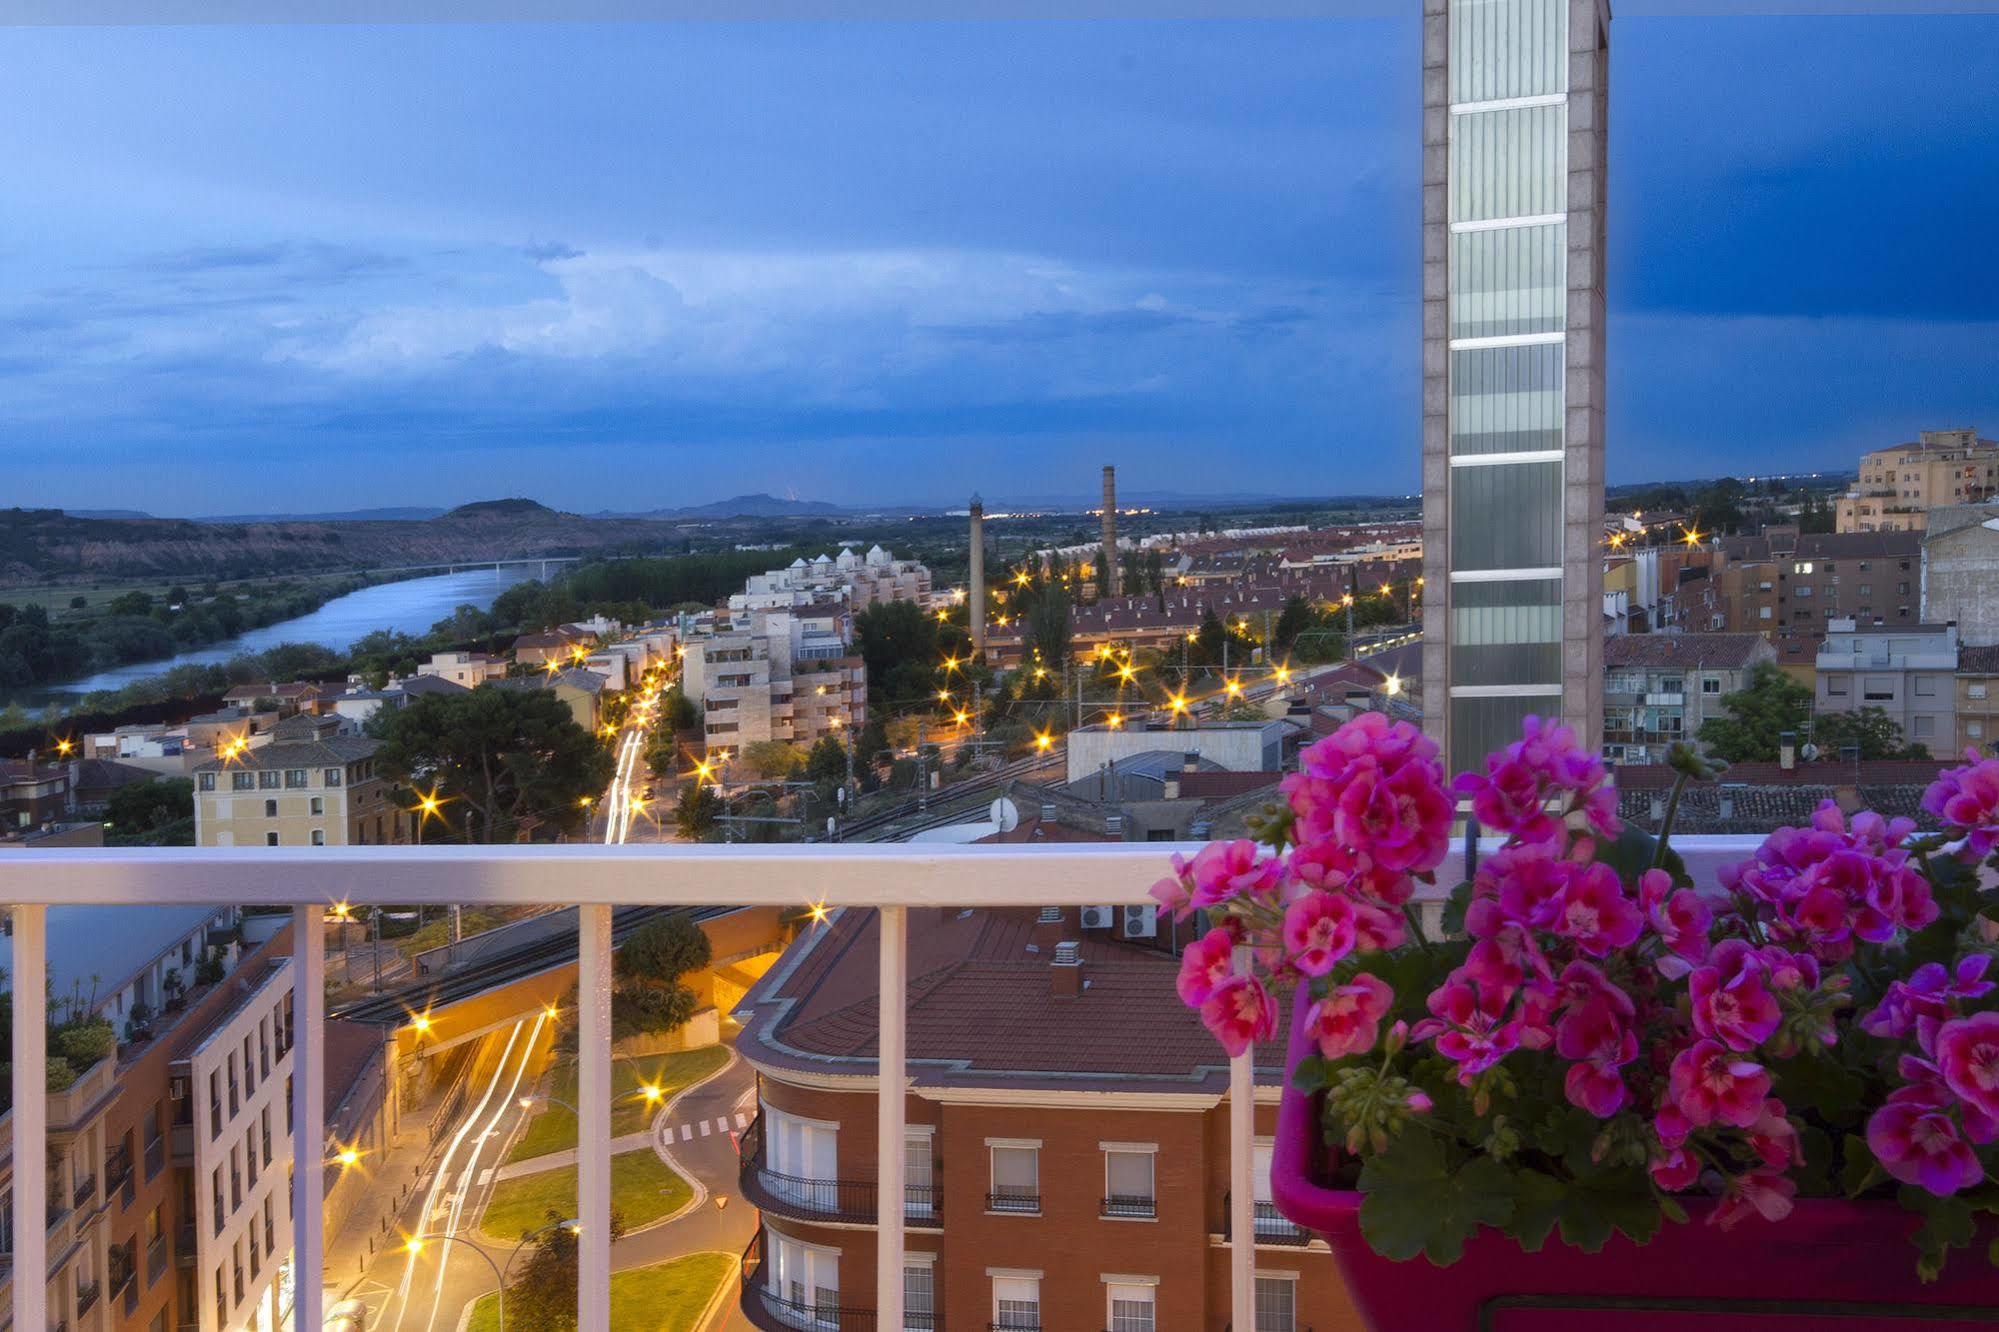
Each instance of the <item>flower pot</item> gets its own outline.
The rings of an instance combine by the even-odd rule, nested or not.
[[[1781,1224],[1750,1218],[1725,1231],[1707,1222],[1713,1203],[1688,1197],[1688,1224],[1669,1223],[1644,1247],[1618,1236],[1596,1254],[1582,1253],[1552,1236],[1538,1253],[1527,1253],[1501,1231],[1483,1230],[1467,1244],[1459,1263],[1439,1270],[1423,1258],[1401,1263],[1374,1254],[1360,1234],[1358,1192],[1325,1187],[1332,1155],[1320,1126],[1319,1097],[1292,1089],[1289,1072],[1311,1050],[1303,1019],[1311,996],[1301,986],[1290,1030],[1287,1070],[1272,1159],[1272,1201],[1289,1220],[1322,1236],[1333,1250],[1352,1299],[1373,1332],[1767,1332],[1851,1332],[1882,1327],[1911,1332],[1999,1325],[1999,1272],[1985,1259],[1986,1233],[1971,1248],[1954,1250],[1940,1280],[1926,1285],[1919,1280],[1909,1234],[1916,1220],[1894,1202],[1803,1199]]]

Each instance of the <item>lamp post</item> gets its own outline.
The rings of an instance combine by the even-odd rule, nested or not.
[[[505,1330],[505,1290],[508,1276],[521,1251],[529,1244],[557,1229],[568,1229],[573,1234],[581,1232],[581,1221],[569,1218],[546,1225],[525,1235],[513,1249],[504,1265],[495,1261],[492,1255],[473,1241],[446,1233],[422,1233],[410,1236],[405,1241],[405,1250],[412,1256],[420,1254],[427,1242],[435,1240],[445,1245],[461,1244],[482,1258],[493,1272],[497,1282],[498,1326],[501,1332]]]

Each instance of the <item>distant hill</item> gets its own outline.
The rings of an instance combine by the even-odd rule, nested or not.
[[[440,516],[445,510],[435,507],[384,507],[347,511],[312,513],[285,513],[250,515],[224,515],[199,518],[195,521],[220,524],[241,523],[397,521],[423,521]],[[122,515],[93,515],[70,511],[77,516],[151,516],[142,514]]]
[[[807,501],[781,498],[765,493],[743,495],[700,505],[650,511],[634,515],[603,514],[599,516],[631,516],[658,519],[760,518],[828,516],[841,516],[853,512],[850,508],[822,501]]]
[[[443,520],[540,519],[547,517],[562,517],[558,512],[534,500],[523,498],[510,498],[498,500],[473,502],[459,506],[443,514]]]
[[[153,518],[151,514],[143,511],[118,509],[90,510],[73,509],[62,511],[72,517],[85,519],[108,520],[145,520]]]

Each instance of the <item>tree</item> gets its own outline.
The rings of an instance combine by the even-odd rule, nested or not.
[[[847,751],[838,738],[829,734],[816,742],[807,756],[804,769],[806,778],[816,783],[838,785],[844,781],[847,773]]]
[[[194,818],[193,781],[185,778],[154,778],[120,787],[112,793],[106,803],[105,816],[115,833],[121,836],[141,836],[160,833],[176,823]],[[187,844],[192,843],[191,828]]]
[[[793,744],[780,740],[751,741],[742,748],[738,757],[751,774],[763,780],[786,780],[805,763],[805,755]]]
[[[575,832],[588,817],[583,798],[599,796],[614,775],[615,761],[594,736],[576,723],[566,705],[551,692],[485,686],[461,694],[422,696],[406,708],[377,712],[370,727],[382,744],[377,761],[391,778],[415,789],[433,790],[460,809],[455,820],[448,804],[444,815],[447,825],[456,822],[466,840],[511,842],[537,833]]]
[[[676,806],[676,829],[680,837],[686,840],[701,840],[713,830],[722,811],[722,801],[712,786],[697,781],[684,787]]]
[[[712,955],[710,941],[697,924],[683,911],[651,920],[629,938],[618,951],[615,964],[617,1006],[614,1010],[614,1028],[623,1025],[626,1033],[671,1033],[692,1018],[700,1001],[681,978],[708,966]]]
[[[1901,728],[1880,707],[1864,707],[1856,711],[1821,714],[1812,721],[1811,740],[1820,749],[1820,760],[1837,759],[1844,748],[1855,747],[1861,759],[1926,759],[1931,757],[1927,747],[1919,743],[1905,744]]]
[[[1783,673],[1775,664],[1764,662],[1753,667],[1744,688],[1722,699],[1722,707],[1728,716],[1711,718],[1702,724],[1697,737],[1709,755],[1731,763],[1750,761],[1775,761],[1779,756],[1782,734],[1788,731],[1800,736],[1811,714],[1812,692]]]
[[[506,1294],[507,1325],[518,1332],[572,1332],[577,1327],[578,1235],[555,1209],[546,1212],[547,1224],[538,1234]],[[621,1213],[614,1211],[610,1219],[611,1240],[616,1241],[625,1231]]]

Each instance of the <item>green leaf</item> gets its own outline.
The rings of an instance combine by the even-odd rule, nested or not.
[[[1976,1230],[1973,1208],[1961,1198],[1935,1196],[1916,1186],[1904,1185],[1898,1192],[1898,1199],[1903,1207],[1920,1215],[1924,1220],[1912,1237],[1918,1248],[1918,1274],[1924,1282],[1934,1281],[1940,1274],[1951,1247],[1966,1247],[1974,1241]]]
[[[1860,1078],[1844,1066],[1833,1053],[1809,1050],[1798,1057],[1773,1065],[1777,1075],[1777,1095],[1789,1106],[1807,1109],[1837,1127],[1857,1122],[1865,1088]]]
[[[1514,1214],[1508,1230],[1522,1249],[1528,1252],[1538,1252],[1558,1222],[1568,1185],[1539,1170],[1522,1169],[1514,1172],[1515,1189]]]
[[[1599,1251],[1615,1232],[1621,1232],[1640,1245],[1650,1242],[1662,1225],[1662,1211],[1646,1170],[1639,1167],[1598,1171],[1574,1180],[1568,1187],[1558,1216],[1562,1241],[1591,1254]]]
[[[1441,917],[1441,928],[1446,935],[1459,935],[1464,932],[1466,916],[1472,897],[1472,884],[1468,878],[1453,888],[1446,900]]]
[[[1387,1151],[1368,1158],[1358,1184],[1365,1195],[1359,1217],[1363,1235],[1374,1251],[1395,1261],[1406,1261],[1421,1253],[1441,1267],[1455,1263],[1462,1255],[1464,1245],[1482,1225],[1505,1227],[1513,1212],[1515,1184],[1507,1169],[1485,1156],[1455,1161],[1435,1135],[1420,1130],[1400,1134]]]
[[[1627,885],[1635,885],[1642,874],[1653,866],[1653,861],[1657,853],[1658,838],[1629,822],[1615,840],[1599,840],[1596,844],[1595,861],[1610,865]],[[1690,882],[1683,859],[1669,847],[1662,865],[1679,885]]]
[[[1310,1055],[1300,1059],[1292,1074],[1293,1087],[1302,1092],[1315,1092],[1327,1084],[1329,1065],[1323,1057],[1318,1055]]]
[[[1887,1178],[1863,1137],[1857,1134],[1846,1134],[1843,1143],[1844,1164],[1838,1182],[1848,1198],[1857,1198],[1882,1183]]]

